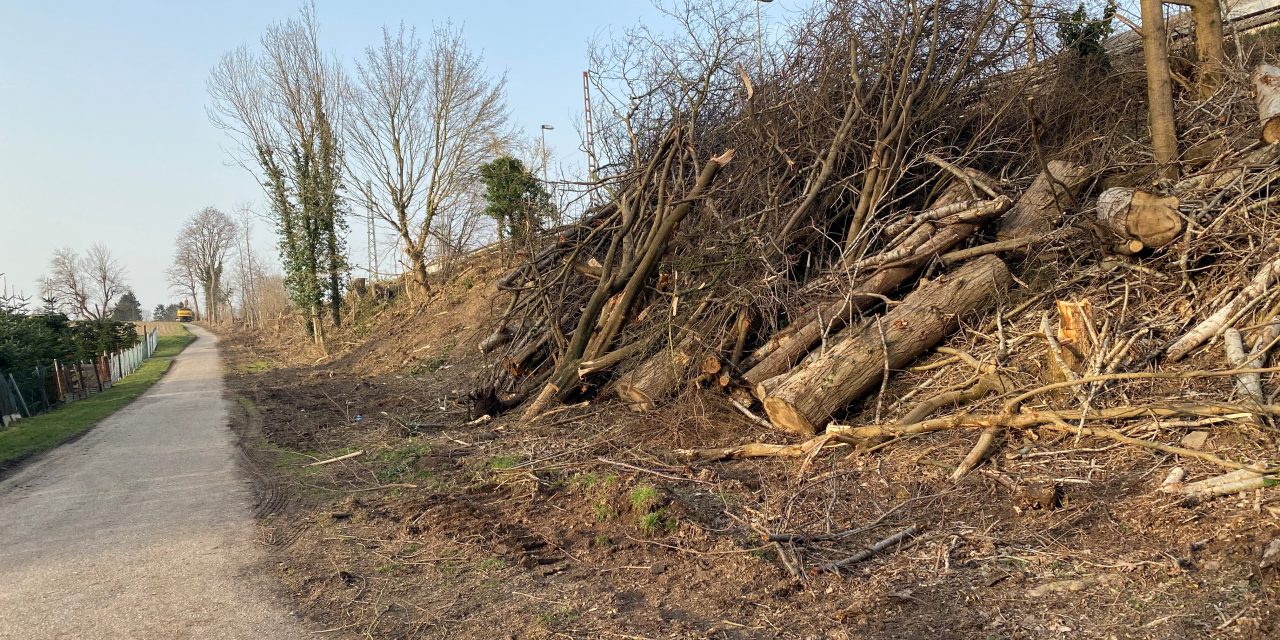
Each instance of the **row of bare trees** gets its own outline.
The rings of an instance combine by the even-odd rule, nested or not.
[[[415,288],[427,293],[433,262],[463,250],[475,235],[483,205],[475,172],[481,163],[510,149],[504,78],[487,72],[482,57],[468,48],[460,29],[448,24],[435,28],[424,42],[412,27],[384,28],[380,44],[367,48],[348,75],[340,60],[322,50],[314,5],[305,5],[297,17],[269,26],[256,47],[243,46],[226,54],[209,76],[210,119],[236,142],[236,159],[257,177],[264,190],[277,232],[287,291],[317,343],[323,344],[325,323],[340,324],[342,286],[349,266],[343,239],[348,215],[357,210],[370,212],[395,232]]]
[[[128,290],[124,268],[106,245],[100,243],[93,245],[83,254],[69,248],[58,249],[51,260],[49,273],[40,282],[41,296],[45,301],[46,307],[74,317],[96,321],[108,318],[119,300]]]
[[[202,319],[215,323],[222,323],[235,319],[251,325],[286,314],[290,307],[284,288],[282,276],[272,271],[253,249],[252,234],[255,217],[247,206],[240,206],[236,218],[214,207],[205,207],[186,220],[174,244],[174,253],[167,274],[172,290],[191,303],[193,311]]]

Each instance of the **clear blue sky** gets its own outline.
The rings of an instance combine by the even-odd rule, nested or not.
[[[171,243],[185,217],[207,205],[231,212],[238,203],[262,201],[259,187],[245,170],[228,162],[225,137],[207,121],[205,81],[209,70],[226,50],[255,41],[269,23],[295,15],[300,3],[292,0],[225,0],[221,2],[0,0],[0,269],[11,287],[32,295],[53,251],[63,246],[83,250],[96,241],[108,244],[127,268],[129,280],[146,309],[172,299],[163,273],[172,254]],[[403,22],[424,31],[447,19],[463,25],[471,47],[482,50],[491,69],[509,74],[508,99],[516,124],[532,137],[543,122],[557,127],[546,138],[562,163],[579,163],[576,123],[581,114],[581,80],[588,40],[656,15],[646,0],[590,0],[419,2],[316,0],[324,45],[347,62],[379,39],[381,25]],[[256,245],[272,254],[270,227],[258,224]],[[796,3],[779,1],[762,7],[766,13],[788,11]],[[352,249],[363,257],[362,228],[355,228]]]

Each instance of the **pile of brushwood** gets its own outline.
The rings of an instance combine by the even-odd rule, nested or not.
[[[1270,429],[1278,387],[1267,394],[1268,353],[1280,339],[1280,217],[1271,187],[1280,174],[1280,146],[1259,141],[1259,107],[1265,124],[1267,88],[1238,69],[1212,99],[1181,95],[1178,128],[1185,132],[1182,178],[1157,180],[1144,140],[1140,85],[1125,84],[1137,61],[1116,60],[1103,77],[1085,81],[1048,61],[1031,71],[1008,68],[1020,23],[999,1],[971,0],[868,9],[859,3],[833,3],[798,30],[785,56],[762,75],[735,63],[729,90],[723,63],[684,83],[679,106],[662,114],[636,109],[627,125],[633,152],[601,189],[610,196],[580,221],[538,237],[498,286],[509,294],[499,328],[481,347],[496,358],[490,383],[473,394],[478,414],[523,406],[526,421],[558,403],[615,395],[641,412],[688,393],[718,393],[754,420],[789,434],[780,442],[674,452],[686,462],[764,456],[808,458],[835,448],[877,450],[930,431],[972,429],[977,442],[952,477],[959,478],[983,461],[1008,432],[1031,429],[1057,431],[1160,451],[1217,465],[1226,474],[1191,484],[1171,476],[1168,485],[1197,499],[1275,482],[1276,447],[1260,446],[1230,460],[1178,439],[1137,437],[1128,425],[1162,420]],[[885,397],[894,374],[908,368],[935,371],[954,385],[923,384],[897,398]],[[1239,388],[1197,400],[1187,381],[1229,382]]]

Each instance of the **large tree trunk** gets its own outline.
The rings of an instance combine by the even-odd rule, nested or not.
[[[1045,235],[1059,227],[1066,211],[1088,174],[1085,167],[1062,161],[1051,161],[1018,201],[1002,219],[997,234],[997,240],[1007,240],[1033,238]]]
[[[1179,172],[1177,162],[1178,152],[1172,98],[1172,83],[1168,59],[1167,33],[1162,0],[1141,0],[1140,5],[1144,54],[1147,76],[1149,123],[1154,161],[1161,178],[1176,180]]]
[[[769,392],[763,403],[772,423],[789,432],[802,435],[813,435],[837,412],[879,384],[886,366],[891,369],[901,368],[958,328],[961,317],[993,304],[1011,282],[1011,275],[1003,262],[995,256],[983,256],[919,288],[875,323],[871,323],[854,335],[841,335],[830,348],[790,374]]]
[[[674,392],[688,371],[694,356],[695,341],[691,335],[681,340],[678,345],[671,348],[665,348],[644,361],[634,369],[627,372],[620,376],[615,385],[616,392],[628,405],[632,410],[642,412],[656,409],[656,403]]]

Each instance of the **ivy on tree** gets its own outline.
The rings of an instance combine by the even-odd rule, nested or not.
[[[1057,37],[1065,50],[1074,51],[1079,62],[1088,67],[1092,67],[1108,72],[1111,68],[1110,60],[1103,43],[1113,32],[1113,19],[1117,9],[1115,1],[1110,0],[1099,17],[1090,17],[1083,2],[1072,13],[1060,12],[1057,17]]]

